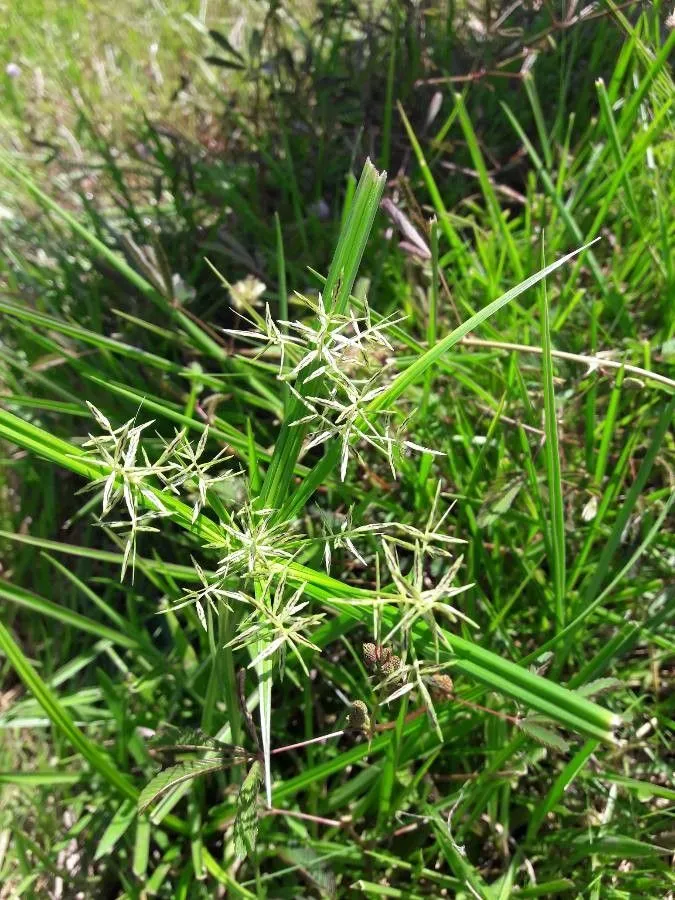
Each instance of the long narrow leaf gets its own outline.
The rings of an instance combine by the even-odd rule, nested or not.
[[[464,337],[503,307],[565,264],[571,259],[588,249],[590,243],[570,253],[526,279],[517,286],[511,289],[464,322],[422,355],[394,379],[387,389],[371,401],[368,409],[375,411],[388,408],[413,384],[422,378],[425,372]]]
[[[542,292],[541,311],[543,354],[542,359],[542,369],[544,388],[545,426],[546,438],[545,451],[550,511],[550,542],[552,550],[553,589],[555,602],[556,625],[558,630],[564,628],[566,619],[565,588],[566,583],[564,513],[557,416],[555,403],[553,361],[551,353],[551,339],[548,300],[544,284]]]
[[[95,746],[75,724],[70,714],[62,705],[55,694],[44,682],[27,659],[7,628],[0,621],[0,648],[21,680],[34,696],[49,718],[87,762],[118,792],[129,799],[135,800],[137,795],[135,788],[104,753]]]

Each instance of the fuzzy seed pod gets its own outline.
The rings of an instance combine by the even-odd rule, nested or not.
[[[439,673],[435,673],[429,680],[430,688],[430,692],[433,700],[440,701],[447,701],[453,696],[453,682],[449,675]]]
[[[389,676],[397,672],[401,666],[401,659],[389,650],[383,650],[380,662],[380,669],[383,674]]]
[[[363,701],[357,700],[352,703],[350,709],[347,722],[349,730],[366,733],[370,731],[371,725],[368,710],[366,705]]]
[[[364,661],[369,670],[379,675],[390,676],[396,672],[401,666],[401,659],[397,656],[388,648],[376,645],[372,643],[364,643],[362,649]]]
[[[366,667],[373,670],[377,665],[378,657],[378,647],[373,643],[363,643],[362,650],[363,657]]]

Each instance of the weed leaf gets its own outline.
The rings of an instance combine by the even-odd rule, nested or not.
[[[524,719],[518,724],[522,731],[542,745],[550,749],[564,753],[569,750],[569,744],[557,731],[550,727],[545,727],[532,720]]]
[[[185,782],[201,776],[222,770],[223,764],[222,759],[197,759],[185,761],[165,769],[158,773],[146,786],[142,791],[138,799],[138,812],[144,813],[152,803],[168,791]]]
[[[252,853],[255,847],[258,829],[257,799],[260,786],[262,782],[263,772],[261,763],[256,760],[251,767],[240,789],[237,804],[237,810],[234,827],[235,854],[240,858],[245,858]]]

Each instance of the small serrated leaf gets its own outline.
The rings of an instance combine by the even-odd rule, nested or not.
[[[569,751],[569,744],[558,732],[549,727],[545,727],[528,719],[524,719],[518,724],[522,731],[532,738],[546,747],[563,753]]]
[[[605,677],[597,679],[579,687],[576,689],[577,693],[585,697],[592,697],[618,688],[622,686],[622,682],[618,679],[611,677]]]
[[[143,813],[157,799],[169,790],[189,780],[222,770],[224,762],[220,759],[197,759],[182,762],[161,771],[145,786],[138,799],[138,812]]]
[[[500,516],[508,512],[523,486],[523,482],[519,479],[514,483],[505,488],[500,494],[488,498],[480,510],[477,517],[477,524],[482,528],[487,527],[497,521]]]
[[[253,852],[256,842],[258,827],[257,801],[259,789],[263,779],[263,769],[261,763],[256,760],[251,767],[240,789],[237,802],[237,811],[234,826],[234,838],[235,852],[238,857],[243,859]]]
[[[244,749],[233,745],[227,744],[207,734],[201,729],[189,726],[183,727],[172,725],[163,725],[156,735],[149,741],[151,748],[173,750],[179,752],[202,751],[212,751],[230,755],[235,752],[245,758],[247,754]]]

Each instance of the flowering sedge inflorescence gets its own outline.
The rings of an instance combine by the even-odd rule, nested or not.
[[[165,498],[170,494],[189,504],[194,524],[207,504],[218,513],[218,539],[203,543],[203,550],[218,561],[209,572],[193,559],[198,586],[186,592],[177,607],[193,605],[203,627],[225,608],[231,612],[237,627],[227,646],[253,648],[251,665],[257,669],[264,660],[275,659],[282,669],[289,650],[307,674],[306,654],[317,650],[310,637],[325,616],[322,610],[310,609],[304,586],[292,572],[298,556],[312,550],[317,540],[323,543],[325,567],[330,571],[333,551],[341,549],[366,571],[374,566],[378,585],[380,569],[389,575],[387,588],[357,602],[371,604],[378,635],[385,606],[394,609],[383,644],[397,640],[410,647],[408,637],[418,620],[423,620],[434,636],[437,656],[441,645],[450,649],[438,619],[471,621],[448,601],[467,588],[454,585],[461,559],[452,559],[452,544],[459,542],[444,530],[449,510],[440,515],[440,483],[425,524],[367,522],[354,526],[351,513],[320,512],[323,535],[308,535],[299,521],[283,521],[276,509],[264,508],[248,494],[245,478],[223,449],[213,458],[206,458],[208,428],[194,446],[183,429],[169,440],[153,437],[154,461],[150,452],[149,423],[131,421],[116,429],[92,406],[92,413],[104,434],[87,440],[89,455],[105,473],[95,484],[103,489],[102,516],[105,520],[116,507],[127,514],[107,524],[121,531],[126,540],[122,575],[134,563],[138,533],[157,529],[157,520],[172,515]],[[384,455],[396,476],[395,452],[414,450],[432,453],[393,430],[391,412],[385,410],[376,418],[367,407],[387,386],[394,364],[394,347],[387,333],[396,318],[375,322],[366,302],[339,315],[329,312],[320,295],[316,301],[300,298],[312,314],[312,325],[299,320],[274,321],[268,305],[262,317],[248,298],[241,303],[250,316],[251,331],[230,330],[230,335],[260,346],[258,355],[273,353],[278,360],[277,377],[289,386],[297,416],[289,424],[305,431],[304,451],[328,442],[339,444],[339,476],[344,481],[351,454],[358,459],[368,449]],[[417,685],[433,710],[426,684],[430,669],[415,659],[405,665],[393,654],[389,662],[399,660],[396,674],[385,660],[377,674],[395,691],[388,701]],[[429,575],[429,560],[449,558],[444,572],[433,581]],[[239,490],[224,489],[228,480]],[[219,502],[208,503],[212,494]]]
[[[295,295],[313,314],[314,326],[298,320],[275,322],[267,304],[264,318],[248,307],[255,320],[247,320],[251,326],[250,330],[228,329],[228,334],[261,346],[260,355],[274,349],[279,359],[278,379],[288,384],[291,392],[306,412],[291,423],[294,427],[307,426],[304,452],[332,440],[340,443],[340,478],[344,482],[351,453],[361,460],[359,446],[368,447],[386,457],[394,478],[396,473],[394,452],[396,448],[436,453],[392,432],[391,411],[383,410],[375,417],[369,409],[370,403],[386,389],[393,366],[394,348],[387,331],[403,319],[390,317],[375,323],[367,302],[363,301],[359,310],[351,305],[345,315],[329,312],[321,295],[315,301],[300,295]]]

